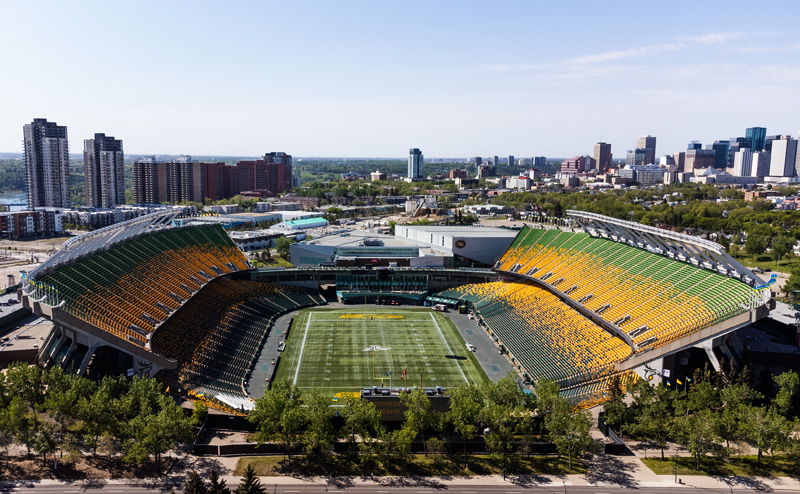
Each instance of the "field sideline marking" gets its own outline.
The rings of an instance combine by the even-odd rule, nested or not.
[[[447,348],[449,354],[454,355],[454,354],[447,341],[445,338],[443,333],[435,318],[433,312],[429,313],[429,314],[435,325],[435,326]],[[469,384],[469,381],[460,365],[456,359],[456,365],[466,383]]]
[[[304,348],[312,314],[313,313],[309,312],[304,334],[303,340],[301,345],[300,354],[298,360],[295,374],[294,379],[292,385],[296,385],[298,377],[303,354]]]

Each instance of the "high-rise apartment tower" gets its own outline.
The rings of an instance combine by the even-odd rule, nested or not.
[[[66,126],[59,126],[54,122],[49,122],[45,119],[34,119],[32,123],[24,125],[24,157],[26,166],[28,207],[69,207],[71,203],[69,180],[69,155],[67,131]]]
[[[84,186],[86,203],[86,207],[103,208],[113,208],[118,205],[125,203],[124,180],[124,157],[122,141],[101,133],[96,133],[93,139],[84,140],[84,172],[85,182]]]

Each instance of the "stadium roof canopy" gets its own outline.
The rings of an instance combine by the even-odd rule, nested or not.
[[[173,219],[185,210],[181,207],[177,207],[166,210],[159,211],[93,231],[68,240],[63,244],[61,250],[55,254],[29,274],[30,279],[45,274],[62,265],[70,263],[76,259],[90,254],[106,250],[111,247],[133,238],[158,230],[169,228]]]
[[[633,246],[677,260],[716,271],[724,275],[738,279],[752,286],[761,282],[750,270],[727,254],[724,247],[712,241],[659,228],[609,217],[594,213],[572,210],[566,214],[590,235],[605,238]]]

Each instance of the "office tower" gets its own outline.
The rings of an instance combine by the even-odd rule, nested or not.
[[[612,160],[611,145],[604,142],[597,142],[594,147],[594,153],[593,157],[596,162],[598,174],[606,174],[611,166]]]
[[[752,153],[751,176],[755,176],[760,179],[769,175],[770,163],[771,157],[770,152],[764,151]]]
[[[514,164],[514,157],[513,155],[509,155],[508,158],[508,166],[513,166]]]
[[[714,151],[715,155],[715,162],[714,167],[718,169],[723,169],[727,168],[728,164],[728,154],[730,143],[728,140],[717,140],[712,144],[707,146],[707,149]]]
[[[647,164],[648,149],[643,148],[637,148],[633,150],[628,150],[626,154],[626,165],[635,165],[639,166]]]
[[[765,137],[764,151],[771,152],[771,147],[774,140],[780,139],[781,135],[774,135],[770,136]]]
[[[656,137],[648,135],[641,137],[637,139],[636,144],[636,148],[646,149],[645,154],[644,164],[653,164],[656,156]]]
[[[747,177],[752,176],[753,170],[752,168],[753,154],[750,149],[744,148],[737,152],[734,159],[734,165],[732,175],[742,177]]]
[[[69,154],[67,132],[66,126],[59,126],[54,122],[49,122],[45,119],[37,119],[30,124],[25,124],[23,128],[24,134],[24,155],[27,177],[27,196],[29,208],[44,207],[69,207],[71,203],[69,177]]]
[[[418,180],[423,178],[423,156],[421,151],[417,148],[411,148],[409,152],[408,165],[408,178],[412,180]]]
[[[686,152],[677,152],[673,154],[674,163],[677,171],[681,173],[684,173],[692,170],[685,170],[685,164]]]
[[[454,169],[449,171],[449,178],[454,180],[457,179],[466,179],[468,178],[467,171],[462,169]]]
[[[666,167],[674,167],[675,165],[675,161],[674,157],[675,156],[665,155],[659,158],[659,166]]]
[[[691,141],[687,147],[688,150],[698,150],[702,149],[702,143],[698,141]]]
[[[746,128],[745,138],[749,138],[752,144],[751,149],[756,152],[761,151],[765,149],[766,133],[766,128],[759,127]]]
[[[585,163],[585,167],[584,168],[586,172],[588,172],[592,170],[596,170],[597,166],[597,161],[591,156],[588,155],[584,156]]]
[[[561,164],[561,174],[568,174],[572,175],[586,171],[586,157],[582,156],[578,156],[565,160]]]
[[[492,166],[498,166],[499,162],[499,158],[496,154],[495,156],[494,154],[492,162]]]
[[[487,178],[495,175],[495,169],[493,166],[485,165],[481,165],[477,170],[477,179]]]
[[[742,149],[752,149],[752,140],[748,138],[740,137],[735,138],[731,138],[729,142],[728,161],[728,167],[732,167],[734,163],[734,158],[736,153]]]
[[[697,169],[704,169],[715,166],[716,153],[712,150],[696,149],[688,149],[685,154],[684,171],[687,172],[692,172]]]
[[[536,168],[541,168],[546,166],[547,162],[546,157],[544,156],[540,156],[532,158],[532,166]]]
[[[792,177],[797,175],[796,167],[797,147],[798,141],[787,135],[783,135],[771,142],[771,154],[769,176],[780,177]]]
[[[101,133],[95,133],[94,138],[84,140],[84,169],[86,206],[96,208],[113,208],[118,205],[125,203],[124,182],[124,157],[122,141]]]
[[[527,162],[528,161],[524,158],[520,158],[517,162],[518,166],[526,166]]]
[[[475,167],[480,167],[482,164],[482,158],[480,157],[474,157],[473,159],[473,163]]]

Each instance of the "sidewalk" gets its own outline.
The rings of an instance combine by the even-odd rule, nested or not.
[[[292,477],[280,476],[260,477],[262,485],[322,487],[332,490],[360,486],[390,487],[409,486],[440,488],[481,485],[499,485],[523,487],[550,486],[585,486],[634,488],[675,487],[714,489],[744,488],[767,491],[774,490],[800,490],[800,478],[780,477],[767,478],[755,477],[730,477],[718,478],[702,476],[684,476],[680,478],[682,484],[676,484],[673,475],[655,475],[636,455],[624,456],[598,455],[587,462],[589,469],[588,474],[559,476],[537,475],[510,475],[504,480],[502,475],[461,477],[452,476],[442,477],[376,477],[372,479],[365,477]],[[240,478],[232,475],[238,461],[237,457],[215,457],[206,459],[214,463],[229,486],[237,486]],[[208,465],[196,464],[194,468],[202,472]],[[191,464],[187,470],[192,470]]]

